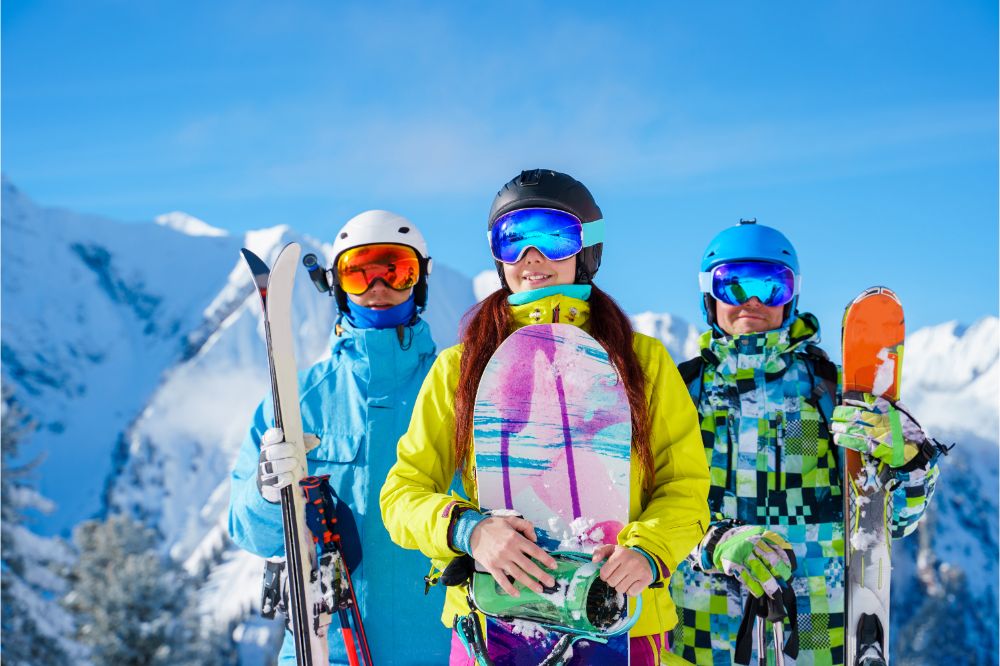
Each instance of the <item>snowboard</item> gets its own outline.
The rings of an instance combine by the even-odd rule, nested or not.
[[[631,414],[624,384],[603,347],[580,328],[564,324],[529,325],[512,333],[495,352],[485,370],[478,389],[474,415],[474,449],[479,500],[481,511],[516,512],[534,524],[540,546],[549,551],[592,552],[599,544],[616,544],[618,534],[628,521],[631,450]],[[505,620],[487,616],[486,641],[489,655],[497,666],[539,664],[550,655],[555,645],[565,634],[522,619]],[[628,632],[600,642],[584,639],[572,643],[566,664],[625,664],[629,661]],[[579,571],[598,567],[587,561]]]
[[[891,542],[889,524],[892,514],[892,493],[876,480],[881,470],[865,464],[860,453],[844,449],[843,479],[845,503],[845,665],[850,666],[885,666],[888,662],[891,561]],[[895,294],[885,287],[871,287],[863,292],[848,305],[844,315],[842,333],[844,399],[859,399],[862,392],[880,396],[894,402],[899,399],[905,329],[902,305]]]

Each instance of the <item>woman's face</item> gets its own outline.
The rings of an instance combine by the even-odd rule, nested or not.
[[[505,280],[512,292],[517,293],[548,286],[573,284],[576,276],[576,256],[558,261],[549,260],[532,246],[525,253],[520,260],[512,264],[503,264]]]

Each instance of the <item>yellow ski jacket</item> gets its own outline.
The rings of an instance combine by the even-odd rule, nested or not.
[[[617,536],[620,546],[637,546],[661,560],[671,574],[702,537],[710,519],[707,502],[709,475],[696,411],[674,363],[661,341],[635,332],[632,343],[645,374],[656,482],[650,495],[642,490],[642,467],[634,455],[631,462],[630,521]],[[462,349],[461,344],[441,352],[427,376],[418,395],[408,430],[398,442],[397,459],[381,489],[380,500],[383,521],[393,541],[403,547],[422,551],[440,571],[459,553],[449,543],[449,527],[455,510],[464,507],[479,508],[474,473],[463,474],[462,485],[468,499],[449,491],[457,468],[454,451],[455,399]],[[554,317],[588,331],[589,305],[584,301],[557,294],[520,306],[511,306],[517,327],[554,321]],[[639,636],[663,633],[676,625],[677,616],[664,579],[662,587],[644,590],[642,615],[629,634]],[[469,613],[465,588],[449,588],[441,620],[450,629],[455,616]]]

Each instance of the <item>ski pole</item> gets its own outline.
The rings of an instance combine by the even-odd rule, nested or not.
[[[755,634],[757,646],[758,660],[758,666],[767,666],[767,649],[766,634],[765,619],[758,615],[755,620]]]
[[[351,617],[359,640],[361,653],[365,662],[366,666],[373,666],[373,663],[361,615],[360,609],[358,605],[353,584],[345,562],[344,564],[344,574],[347,584],[350,597]],[[338,534],[335,538],[339,545],[340,538]]]
[[[758,612],[755,621],[755,633],[757,646],[759,666],[768,666],[767,653],[768,655],[766,624],[769,620],[772,624],[773,641],[775,656],[775,666],[784,666],[784,629],[783,622],[787,614],[785,607],[780,596],[766,598],[766,612]],[[761,611],[764,607],[758,607]]]
[[[360,666],[358,658],[358,654],[357,647],[355,643],[352,629],[346,611],[342,607],[337,609],[341,625],[341,631],[343,640],[345,644],[347,659],[350,666]]]
[[[768,621],[772,621],[773,640],[775,655],[775,666],[784,666],[784,628],[783,623],[787,614],[785,606],[780,595],[775,597],[767,597],[767,612],[766,617],[761,617],[757,619],[762,626]],[[763,651],[766,664],[766,645]]]
[[[782,620],[772,624],[773,632],[773,637],[775,648],[775,666],[784,666],[784,654],[783,650],[784,640],[784,629]]]

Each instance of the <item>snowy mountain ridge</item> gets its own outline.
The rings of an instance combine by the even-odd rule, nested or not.
[[[154,220],[157,224],[171,228],[188,235],[197,236],[225,236],[229,235],[227,231],[214,227],[195,217],[179,211],[164,214],[157,216]]]
[[[284,243],[294,241],[330,262],[332,247],[282,225],[237,236],[216,234],[207,223],[173,212],[149,224],[129,224],[37,206],[4,178],[2,195],[3,376],[40,427],[24,449],[48,455],[39,468],[39,490],[59,507],[38,529],[42,534],[66,533],[78,522],[102,511],[127,511],[157,529],[170,553],[190,570],[208,573],[201,602],[221,626],[243,618],[257,605],[262,561],[234,548],[226,535],[229,470],[255,405],[269,389],[259,304],[237,250],[245,246],[271,264]],[[995,624],[998,352],[1000,320],[989,316],[966,328],[952,322],[914,332],[906,341],[903,398],[931,433],[961,444],[942,464],[942,481],[933,508],[936,514],[922,549],[915,538],[906,541],[897,560],[901,577],[914,583],[893,588],[911,604],[935,584],[943,587],[942,567],[969,572],[979,586],[970,593]],[[499,282],[492,268],[471,280],[435,261],[426,316],[440,350],[455,342],[461,315]],[[335,311],[331,299],[318,293],[301,270],[295,292],[297,358],[302,368],[327,355]],[[661,339],[677,362],[696,355],[698,328],[671,315],[646,312],[632,317],[637,330]],[[251,640],[265,640],[269,629],[245,625],[239,630]],[[920,572],[908,563],[923,561]]]
[[[936,429],[947,431],[969,431],[984,441],[996,441],[1000,423],[998,408],[998,387],[1000,383],[1000,368],[997,351],[1000,346],[1000,328],[995,317],[986,317],[967,327],[951,322],[918,330],[907,338],[904,358],[902,396],[920,419]]]

